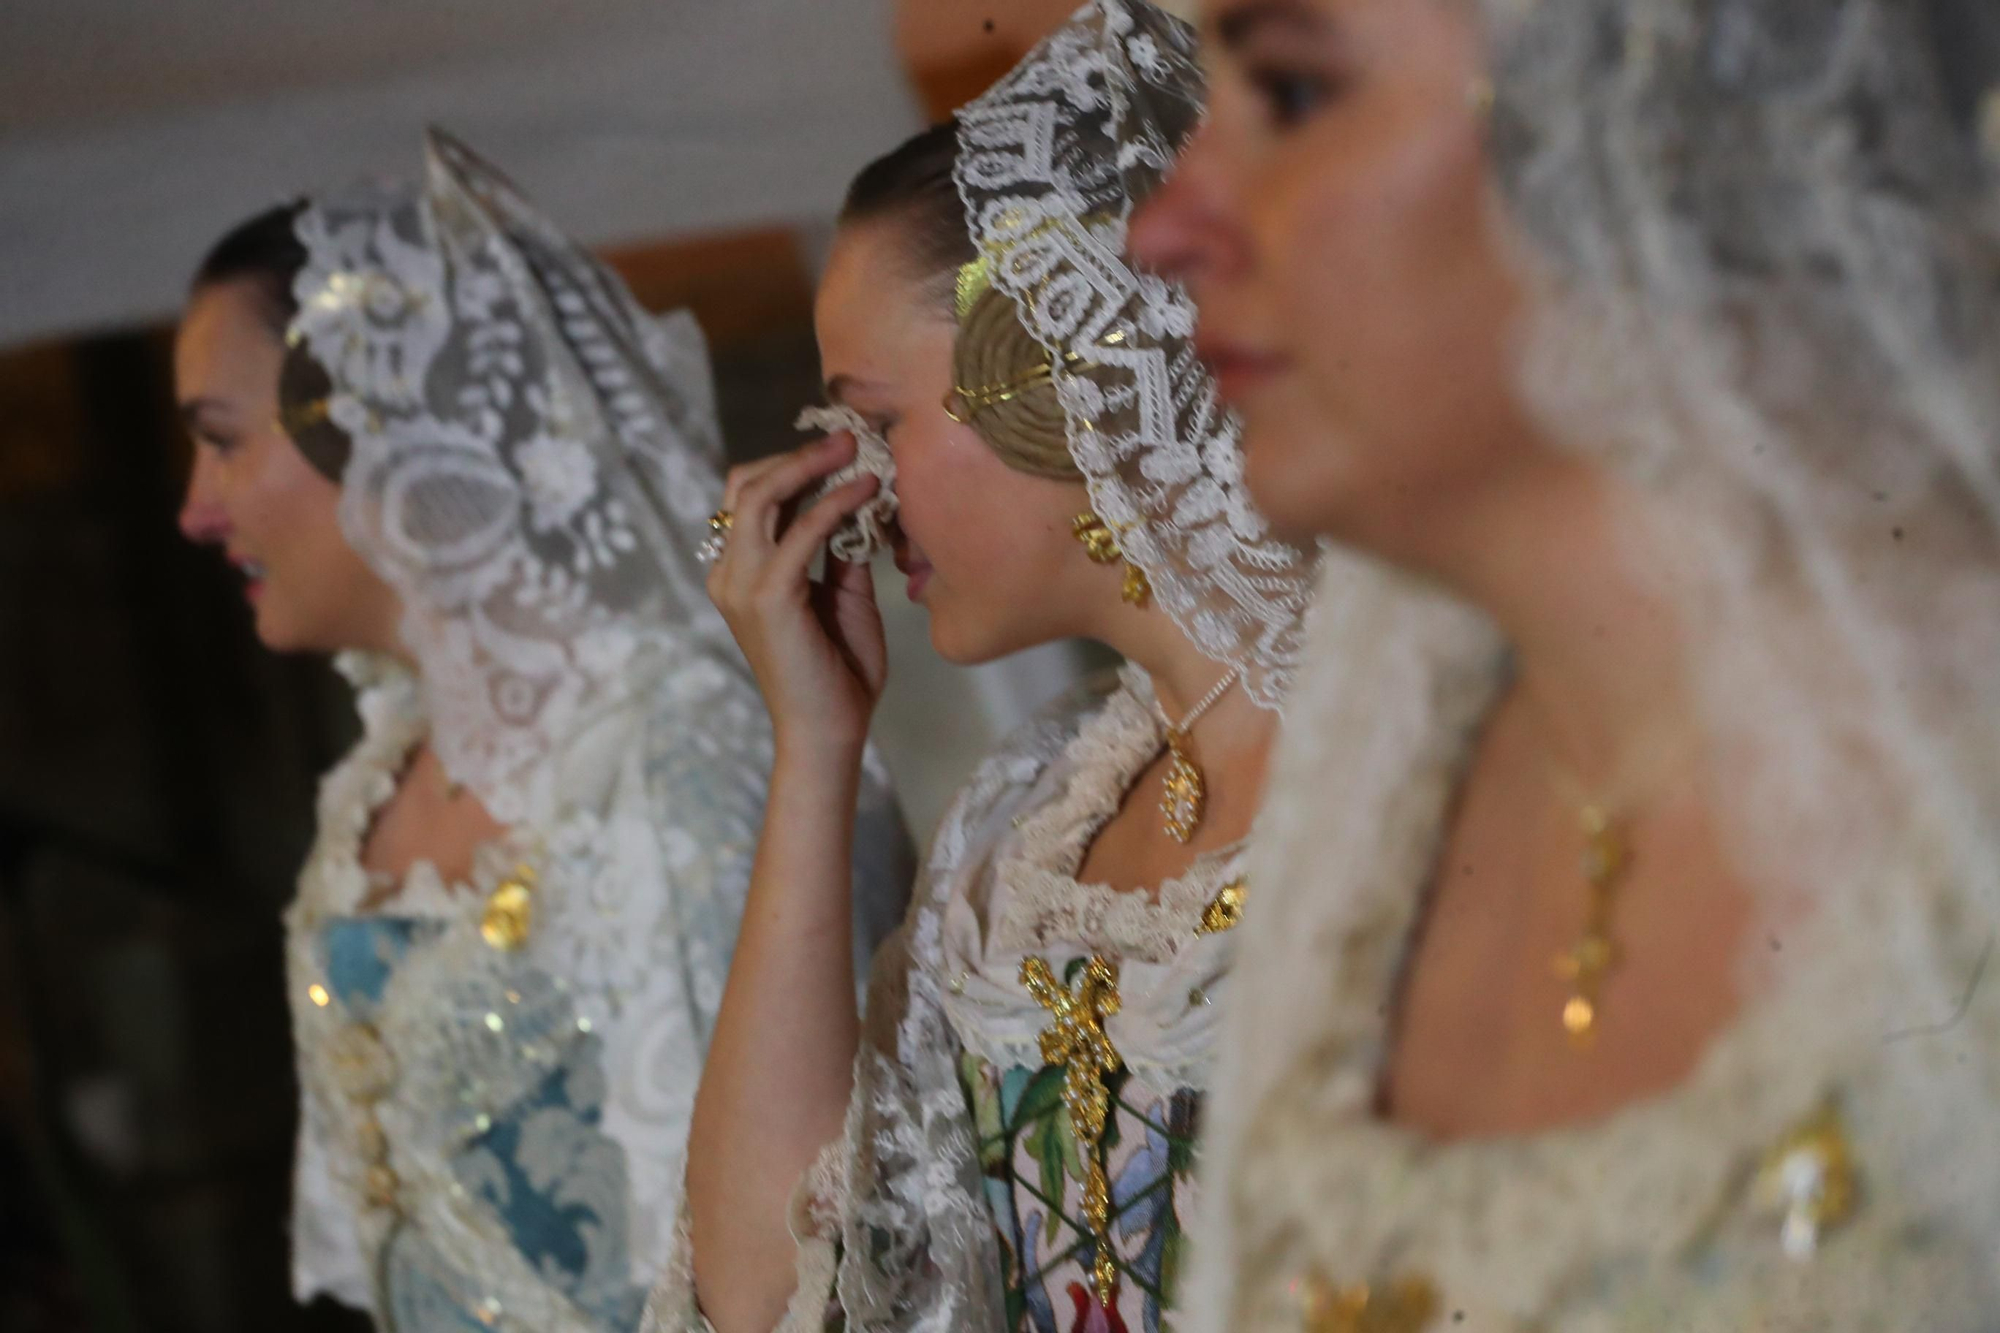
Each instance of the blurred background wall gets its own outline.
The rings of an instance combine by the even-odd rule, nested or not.
[[[352,1330],[361,1321],[326,1303],[301,1311],[287,1296],[285,1217],[295,1097],[277,921],[312,829],[314,786],[354,733],[348,695],[321,662],[273,658],[255,643],[237,580],[215,556],[183,545],[173,524],[190,448],[172,412],[169,325],[196,259],[226,226],[273,201],[356,176],[413,171],[424,124],[443,124],[504,167],[573,234],[603,248],[649,307],[692,306],[712,339],[727,437],[739,458],[787,446],[796,408],[818,396],[810,296],[831,213],[853,169],[986,86],[1073,7],[1067,0],[345,0],[11,0],[0,8],[0,1331]],[[893,570],[883,582],[895,684],[877,730],[921,835],[968,765],[1000,732],[1074,676],[1084,655],[1061,648],[967,673],[938,662]]]

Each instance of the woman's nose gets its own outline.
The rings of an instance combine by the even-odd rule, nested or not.
[[[197,544],[223,544],[228,538],[228,522],[226,512],[217,494],[216,480],[209,450],[197,446],[187,488],[177,518],[179,530],[186,539]]]
[[[1212,272],[1228,255],[1227,231],[1214,176],[1217,166],[1209,130],[1204,126],[1185,146],[1170,175],[1135,212],[1128,231],[1128,247],[1132,260],[1165,277],[1185,282]]]

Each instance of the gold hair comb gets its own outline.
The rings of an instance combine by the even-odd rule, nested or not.
[[[956,276],[955,309],[957,321],[963,322],[979,300],[991,288],[991,272],[989,260],[984,255],[961,266]]]

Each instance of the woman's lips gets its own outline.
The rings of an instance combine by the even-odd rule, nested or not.
[[[1225,400],[1239,403],[1244,396],[1282,372],[1287,366],[1286,359],[1276,354],[1249,349],[1220,339],[1208,338],[1197,340],[1197,353],[1213,372],[1218,391]]]
[[[922,594],[931,577],[932,567],[923,559],[912,552],[905,541],[898,540],[893,549],[893,561],[897,569],[906,575],[906,595],[911,602],[919,602]]]
[[[266,573],[265,567],[259,562],[243,558],[232,558],[231,563],[245,580],[245,596],[254,603],[263,593]]]

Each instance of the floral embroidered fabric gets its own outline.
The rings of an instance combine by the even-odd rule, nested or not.
[[[1090,838],[1159,747],[1144,676],[1131,671],[1114,687],[1102,681],[1060,702],[981,764],[941,825],[919,904],[876,961],[846,1132],[801,1184],[793,1219],[801,1244],[798,1289],[782,1328],[792,1333],[825,1328],[1002,1330],[1168,1327],[1183,1233],[1193,1207],[1192,1145],[1230,971],[1233,933],[1197,934],[1202,909],[1241,867],[1240,847],[1202,859],[1177,893],[1130,915],[1092,913],[1091,939],[1066,936],[1067,905],[1049,885],[1072,875]],[[1084,1161],[1059,1109],[1060,1072],[1050,1073],[1039,1044],[1051,1016],[1022,983],[1021,962],[1032,953],[1062,975],[1081,959],[1124,946],[1148,951],[1120,957],[1121,1010],[1104,1025],[1125,1066],[1115,1083],[1108,1141],[1118,1285],[1116,1308],[1078,1326],[1073,1288],[1086,1289],[1091,1247],[1076,1228]],[[702,1330],[684,1231],[650,1305],[650,1330]],[[1168,919],[1178,944],[1158,948]]]
[[[294,1229],[295,1288],[302,1299],[323,1291],[374,1313],[383,1326],[418,1333],[459,1328],[592,1331],[632,1328],[670,1238],[692,1094],[740,918],[769,748],[755,745],[761,711],[738,666],[702,651],[636,662],[632,694],[551,758],[572,798],[554,823],[516,826],[478,852],[469,882],[450,886],[421,864],[381,911],[366,909],[371,885],[359,858],[367,828],[429,724],[413,676],[383,659],[342,659],[358,686],[365,735],[322,786],[319,837],[287,916],[288,968],[303,1097]],[[878,768],[871,762],[856,845],[857,953],[863,959],[900,913],[908,847]],[[480,931],[490,894],[525,861],[534,869],[532,926],[518,949],[496,948]]]

